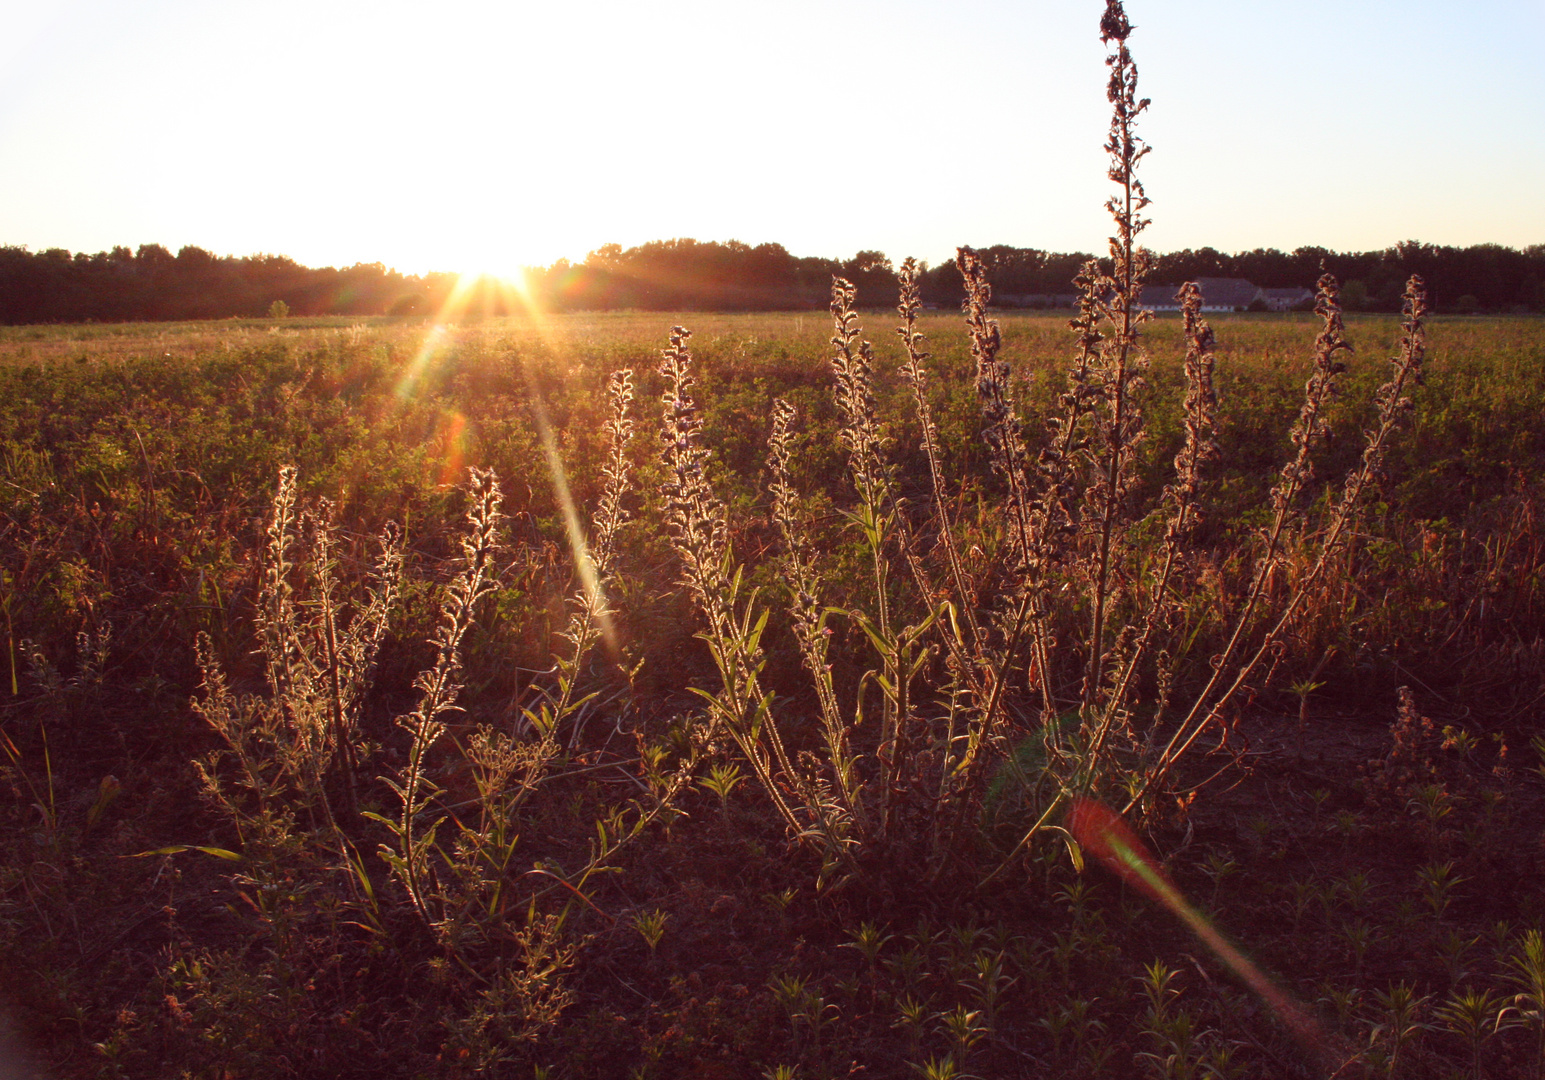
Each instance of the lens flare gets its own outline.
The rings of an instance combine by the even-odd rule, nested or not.
[[[568,345],[553,329],[527,283],[525,273],[509,277],[486,273],[461,274],[445,299],[415,355],[397,384],[396,397],[404,403],[411,399],[453,340],[452,325],[469,318],[515,315],[525,318],[553,357],[564,357]],[[595,604],[604,645],[614,658],[621,656],[615,627],[609,616],[599,581],[540,388],[528,367],[526,374],[532,409],[558,508],[561,512],[576,571],[588,599]],[[441,483],[456,483],[467,463],[468,421],[461,413],[448,411],[441,416],[436,435],[440,445],[442,465],[440,475]]]
[[[1159,864],[1120,816],[1097,800],[1081,797],[1073,800],[1067,827],[1077,841],[1123,881],[1169,908],[1270,1007],[1307,1049],[1319,1056],[1325,1052],[1324,1037],[1311,1016],[1252,963],[1198,912],[1160,870]]]
[[[436,434],[439,445],[441,465],[438,483],[443,487],[451,486],[461,482],[467,462],[468,420],[462,413],[452,410],[444,410],[441,415]]]

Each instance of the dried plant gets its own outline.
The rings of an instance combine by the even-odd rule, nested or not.
[[[874,405],[874,354],[857,323],[852,285],[838,278],[832,294],[834,394],[857,505],[847,514],[870,556],[872,613],[847,608],[880,658],[871,677],[884,695],[881,722],[872,742],[854,743],[863,697],[846,717],[832,685],[818,570],[793,513],[791,407],[778,403],[772,440],[773,514],[787,548],[796,638],[816,689],[830,776],[864,840],[886,841],[901,798],[916,802],[932,818],[935,869],[948,860],[991,772],[1007,768],[1032,790],[1034,820],[1012,853],[1055,825],[1057,809],[1074,793],[1121,792],[1129,807],[1150,806],[1206,729],[1217,727],[1241,692],[1257,683],[1345,543],[1360,501],[1373,481],[1420,370],[1424,305],[1419,281],[1408,289],[1406,340],[1378,400],[1379,420],[1368,436],[1362,464],[1345,481],[1326,518],[1309,535],[1305,499],[1347,343],[1333,278],[1321,279],[1317,307],[1323,323],[1303,407],[1290,435],[1294,453],[1272,488],[1273,519],[1252,557],[1251,580],[1199,690],[1170,715],[1184,657],[1181,598],[1199,569],[1191,556],[1208,466],[1217,456],[1214,338],[1195,283],[1181,288],[1185,357],[1184,438],[1156,507],[1139,505],[1137,481],[1147,391],[1142,290],[1153,261],[1139,243],[1149,201],[1136,171],[1148,148],[1135,129],[1149,102],[1139,96],[1128,21],[1118,0],[1109,0],[1100,29],[1109,54],[1109,177],[1118,190],[1106,203],[1114,224],[1106,264],[1088,263],[1079,276],[1073,365],[1039,451],[1032,451],[1017,405],[983,258],[967,247],[957,255],[989,461],[1000,484],[1008,558],[996,566],[968,566],[958,546],[927,388],[915,264],[904,264],[900,277],[904,380],[912,387],[935,514],[925,525],[944,573],[942,589],[918,554],[919,524],[896,491]],[[1313,551],[1285,596],[1274,595],[1291,538],[1309,537]],[[717,588],[688,577],[695,595],[720,595],[714,626],[737,626],[721,597],[734,595],[723,549],[712,550],[724,568]],[[913,687],[933,642],[947,668],[930,704]],[[789,765],[771,725],[772,757],[759,770],[765,785]],[[918,801],[916,782],[935,761],[941,782],[932,797]],[[1155,547],[1136,527],[1149,513],[1162,513],[1163,535]],[[1018,709],[1016,683],[1040,698],[1029,725]],[[719,535],[714,526],[675,525],[678,538]],[[916,595],[909,600],[892,573],[904,565]],[[1029,733],[1040,750],[1009,753]],[[1063,677],[1075,663],[1077,690],[1068,694]],[[677,473],[699,475],[688,454]],[[689,554],[689,567],[711,562]]]
[[[810,842],[823,858],[823,875],[848,860],[848,814],[830,795],[826,781],[795,768],[786,751],[772,707],[773,695],[763,690],[759,680],[766,662],[760,642],[769,613],[758,605],[755,592],[741,599],[741,570],[733,564],[723,507],[713,492],[706,468],[707,452],[700,443],[701,420],[691,392],[694,380],[687,331],[679,326],[673,330],[659,370],[667,385],[662,398],[662,443],[666,477],[663,490],[672,542],[683,567],[683,580],[706,626],[703,635],[721,678],[718,692],[698,691],[708,705],[708,721],[694,737],[698,747],[712,747],[722,730],[737,745],[772,805],[791,833]],[[794,791],[797,801],[793,806],[785,796],[785,785]]]
[[[1141,304],[1141,291],[1152,259],[1136,242],[1148,222],[1140,215],[1149,203],[1135,170],[1149,149],[1135,132],[1136,121],[1150,103],[1137,97],[1137,69],[1125,42],[1132,29],[1118,0],[1109,0],[1101,24],[1101,40],[1118,44],[1106,61],[1111,73],[1106,93],[1113,110],[1106,148],[1109,159],[1108,177],[1119,189],[1106,205],[1117,229],[1109,244],[1112,273],[1087,278],[1084,289],[1096,291],[1088,297],[1108,327],[1090,369],[1089,389],[1096,405],[1089,413],[1092,428],[1084,455],[1097,480],[1083,495],[1083,529],[1096,535],[1085,572],[1090,576],[1092,604],[1087,673],[1081,696],[1084,726],[1095,724],[1101,733],[1116,719],[1120,706],[1104,708],[1098,719],[1093,718],[1109,663],[1111,630],[1106,621],[1115,597],[1112,581],[1115,565],[1122,555],[1120,530],[1129,517],[1125,503],[1131,489],[1131,470],[1144,427],[1139,400],[1148,363],[1139,341],[1140,327],[1151,315]]]
[[[868,552],[871,569],[871,612],[851,605],[847,611],[879,653],[880,667],[872,676],[881,696],[881,720],[874,751],[877,803],[871,824],[877,836],[884,837],[893,826],[897,798],[915,787],[922,779],[914,753],[919,721],[911,686],[928,654],[923,639],[938,615],[938,610],[923,611],[917,621],[899,626],[893,614],[892,549],[908,569],[919,596],[930,599],[936,591],[915,550],[915,540],[908,516],[898,497],[874,405],[872,389],[873,352],[857,323],[854,287],[842,278],[833,278],[831,308],[834,330],[831,368],[834,378],[834,398],[843,422],[839,432],[848,452],[849,473],[860,501],[848,515]],[[909,356],[921,346],[919,335],[910,339]]]
[[[1057,502],[1036,498],[1020,417],[1012,399],[1010,366],[998,356],[1002,344],[999,326],[986,314],[992,297],[985,265],[973,249],[961,248],[956,259],[966,287],[963,309],[976,363],[976,386],[983,414],[983,437],[989,449],[993,470],[1004,482],[1011,551],[999,602],[992,615],[1001,640],[991,656],[983,654],[984,670],[996,676],[981,709],[984,727],[991,723],[1006,685],[1002,677],[1011,671],[1026,640],[1033,668],[1043,675],[1048,671],[1046,604],[1049,571],[1056,558],[1059,539],[1051,517]],[[1046,681],[1042,677],[1043,713],[1050,716],[1054,711]],[[978,739],[967,753],[973,758]]]
[[[499,545],[498,527],[502,497],[498,480],[491,471],[472,469],[468,485],[467,533],[461,538],[463,564],[446,591],[437,626],[430,641],[436,652],[435,663],[414,680],[420,698],[415,709],[395,721],[411,735],[407,763],[395,779],[384,779],[400,802],[401,809],[395,819],[373,814],[369,816],[387,826],[394,842],[382,845],[379,852],[405,890],[415,911],[430,927],[443,923],[444,908],[430,859],[444,815],[422,824],[420,819],[443,791],[428,777],[428,755],[445,730],[445,716],[459,710],[456,702],[461,691],[461,646],[480,602],[493,590],[492,562]]]
[[[820,583],[813,562],[813,555],[796,512],[797,494],[789,477],[789,463],[794,448],[796,412],[788,402],[779,398],[774,404],[772,433],[769,442],[769,463],[772,473],[772,516],[786,547],[786,560],[791,597],[789,613],[804,665],[815,688],[832,779],[843,810],[857,819],[861,829],[866,821],[859,800],[860,782],[855,769],[856,761],[850,746],[848,725],[836,697],[829,660],[830,631],[826,624],[830,613],[819,601]]]
[[[524,722],[539,735],[540,750],[535,761],[544,762],[558,752],[557,732],[591,696],[577,697],[579,676],[595,644],[604,637],[614,638],[607,588],[615,563],[619,537],[631,517],[623,504],[630,490],[632,466],[627,451],[636,428],[630,412],[634,395],[631,370],[625,369],[611,373],[607,386],[609,413],[604,429],[608,437],[607,457],[602,467],[603,491],[593,519],[593,543],[579,543],[574,553],[579,587],[570,600],[571,618],[561,637],[569,646],[568,654],[555,657],[552,687],[537,686],[538,702],[522,710]],[[520,788],[527,791],[535,782],[542,766],[534,763]]]
[[[954,637],[946,639],[952,646],[952,661],[962,677],[975,681],[977,666],[967,658],[981,653],[986,646],[975,612],[975,590],[968,586],[964,562],[955,539],[943,456],[928,394],[928,369],[924,366],[929,358],[922,333],[917,328],[917,320],[922,308],[919,265],[913,258],[906,258],[898,272],[900,292],[898,310],[903,323],[897,330],[907,356],[899,372],[911,390],[920,426],[922,446],[928,463],[930,490],[932,498],[933,535],[938,549],[943,552],[955,594],[963,602],[959,613],[965,622],[967,654],[953,648]]]
[[[1290,435],[1296,453],[1282,471],[1272,493],[1274,518],[1267,530],[1250,591],[1222,653],[1212,661],[1212,675],[1149,770],[1140,791],[1144,793],[1162,783],[1208,725],[1217,722],[1226,707],[1258,673],[1300,615],[1349,539],[1366,493],[1379,474],[1394,431],[1413,405],[1406,392],[1420,379],[1425,350],[1426,297],[1422,280],[1414,276],[1408,281],[1405,299],[1404,333],[1399,353],[1391,359],[1392,373],[1374,396],[1378,409],[1376,426],[1366,434],[1361,464],[1345,479],[1327,520],[1314,538],[1318,551],[1295,583],[1291,594],[1267,618],[1260,612],[1283,556],[1284,537],[1292,522],[1303,520],[1297,502],[1312,476],[1311,449],[1329,430],[1323,414],[1334,390],[1336,376],[1345,369],[1337,356],[1352,348],[1345,338],[1336,280],[1327,274],[1320,279],[1316,308],[1324,324],[1316,340],[1315,366],[1306,387],[1305,403]],[[1248,640],[1263,622],[1254,642]]]
[[[344,798],[354,806],[358,772],[366,750],[359,730],[359,715],[397,595],[402,569],[402,535],[395,525],[388,525],[379,538],[380,552],[363,601],[348,601],[338,576],[337,533],[331,505],[323,499],[315,510],[298,509],[296,469],[282,468],[269,522],[256,621],[267,686],[267,695],[232,695],[207,633],[196,638],[196,658],[202,677],[202,695],[193,704],[226,745],[198,764],[206,791],[230,816],[244,837],[255,827],[260,835],[276,841],[289,827],[284,823],[293,811],[300,810],[313,828],[323,824],[342,840],[329,791],[330,776],[341,774]],[[227,756],[235,760],[234,782],[244,795],[229,790],[222,765]]]

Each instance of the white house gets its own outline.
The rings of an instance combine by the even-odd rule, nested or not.
[[[1268,310],[1279,312],[1292,310],[1313,301],[1315,295],[1312,290],[1301,287],[1292,288],[1262,289],[1262,297]]]

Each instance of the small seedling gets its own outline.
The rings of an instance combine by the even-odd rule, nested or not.
[[[778,914],[781,918],[786,916],[789,908],[798,895],[797,889],[790,887],[778,892],[763,893],[763,898]]]
[[[793,1020],[803,1006],[807,990],[807,979],[794,975],[775,975],[768,985],[778,1003]]]
[[[1104,1031],[1107,1025],[1092,1016],[1093,999],[1075,998],[1061,1008],[1058,1014],[1062,1029],[1072,1035],[1075,1048],[1086,1051],[1091,1036]]]
[[[909,987],[915,986],[919,979],[926,976],[926,955],[922,950],[914,946],[910,946],[893,957],[884,961],[886,967]]]
[[[1452,812],[1457,801],[1441,784],[1426,784],[1417,788],[1407,803],[1407,808],[1410,813],[1423,817],[1430,829],[1436,829],[1439,822]]]
[[[1337,882],[1336,886],[1354,911],[1361,911],[1373,889],[1372,885],[1364,871],[1359,870],[1348,874],[1345,878]]]
[[[955,951],[960,956],[966,956],[974,953],[985,932],[974,924],[969,923],[958,925],[952,925],[949,929],[949,935]]]
[[[1296,681],[1288,686],[1289,691],[1299,699],[1297,735],[1297,753],[1300,758],[1305,757],[1305,743],[1308,726],[1308,698],[1314,691],[1323,687],[1323,683],[1314,681],[1314,677]],[[1318,675],[1330,656],[1328,651],[1313,674]]]
[[[1471,1077],[1475,1080],[1482,1080],[1482,1050],[1486,1041],[1502,1030],[1518,1025],[1519,1020],[1511,1014],[1513,1010],[1501,998],[1488,989],[1478,990],[1457,991],[1445,1002],[1434,1010],[1434,1015],[1444,1028],[1462,1039],[1468,1044],[1471,1054]]]
[[[1438,950],[1443,959],[1446,971],[1451,982],[1459,981],[1464,959],[1470,948],[1478,942],[1478,937],[1468,937],[1456,930],[1450,930],[1438,944]]]
[[[856,949],[862,954],[871,972],[875,969],[885,944],[892,939],[892,935],[882,934],[877,926],[871,921],[866,920],[860,924],[858,930],[850,932],[851,941],[844,943],[839,947]]]
[[[1506,794],[1502,791],[1486,787],[1477,794],[1482,805],[1485,823],[1489,828],[1493,823],[1498,811],[1506,801]]]
[[[1442,748],[1457,750],[1460,755],[1468,758],[1479,745],[1480,741],[1478,737],[1465,729],[1452,725],[1445,725],[1442,730],[1443,739]]]
[[[1240,868],[1239,864],[1229,856],[1228,851],[1218,852],[1214,851],[1208,853],[1202,867],[1203,873],[1211,879],[1213,886],[1211,904],[1216,906],[1219,889],[1223,881],[1237,873]]]
[[[1514,999],[1522,1020],[1536,1031],[1535,1077],[1545,1075],[1545,938],[1538,929],[1530,929],[1523,934],[1517,951],[1508,958],[1509,978],[1519,992]]]
[[[963,988],[977,996],[981,1004],[986,1028],[991,1031],[995,1025],[999,1003],[1004,992],[1012,986],[1017,980],[1004,971],[1003,954],[980,951],[975,956],[973,977],[960,982]]]
[[[632,924],[648,946],[653,960],[658,945],[663,936],[665,925],[668,919],[668,914],[658,909],[636,913],[632,918]]]
[[[967,1010],[964,1005],[957,1005],[954,1009],[938,1015],[946,1031],[950,1037],[961,1060],[965,1059],[970,1050],[987,1032],[987,1027],[981,1020],[981,1013],[977,1010]]]
[[[1332,1006],[1341,1025],[1347,1025],[1363,992],[1355,986],[1339,988],[1327,981],[1323,986],[1324,996],[1319,1000]]]
[[[730,793],[743,778],[738,765],[721,763],[711,766],[708,776],[699,779],[700,786],[718,796],[721,802],[721,811],[727,813],[727,800]]]
[[[1365,955],[1375,936],[1373,929],[1366,920],[1359,919],[1342,926],[1342,933],[1351,949],[1356,970],[1361,972]]]
[[[1423,1006],[1428,1000],[1427,996],[1418,997],[1410,986],[1401,982],[1388,990],[1376,992],[1375,996],[1385,1021],[1374,1029],[1373,1037],[1387,1044],[1384,1059],[1384,1069],[1387,1076],[1395,1076],[1402,1051],[1428,1027],[1418,1019]]]
[[[970,1075],[962,1072],[954,1060],[952,1055],[946,1054],[942,1058],[930,1057],[922,1063],[909,1063],[909,1067],[924,1080],[974,1080]]]
[[[916,1054],[920,1046],[924,1025],[931,1014],[926,1002],[919,1000],[909,992],[897,999],[896,1004],[901,1016],[893,1026],[903,1027],[907,1030],[911,1045],[912,1052]]]
[[[1419,868],[1418,875],[1422,895],[1435,917],[1442,918],[1451,901],[1453,889],[1465,879],[1453,874],[1454,863],[1449,861],[1442,863],[1435,862]]]
[[[1293,917],[1293,926],[1295,934],[1299,931],[1304,916],[1308,911],[1319,891],[1313,882],[1293,879],[1288,883],[1287,888],[1290,894],[1288,904]]]

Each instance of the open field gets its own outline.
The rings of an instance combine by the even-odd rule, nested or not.
[[[1046,464],[1077,346],[1065,315],[997,313],[1029,482],[1056,474],[1068,495],[1020,503],[985,429],[979,370],[959,313],[922,312],[924,425],[892,311],[857,315],[875,348],[871,388],[851,341],[846,399],[833,393],[832,318],[805,314],[573,315],[435,326],[419,321],[296,320],[0,329],[0,551],[7,658],[0,703],[0,949],[15,1026],[50,1076],[1244,1076],[1538,1077],[1545,1044],[1545,903],[1537,868],[1545,849],[1545,319],[1430,318],[1424,379],[1355,507],[1339,508],[1403,334],[1396,317],[1347,317],[1351,353],[1297,486],[1282,488],[1322,320],[1313,315],[1216,316],[1216,458],[1203,458],[1184,528],[1169,530],[1189,419],[1182,321],[1156,318],[1141,337],[1151,361],[1115,498],[1101,504],[1098,439]],[[1086,796],[1124,811],[1182,894],[1313,1018],[1260,996],[1142,886],[1118,879],[1066,811]],[[1049,522],[1036,548],[1015,537],[1016,512]],[[673,321],[693,330],[685,355],[660,363]],[[1243,671],[1227,699],[1208,680],[1221,669]]]

